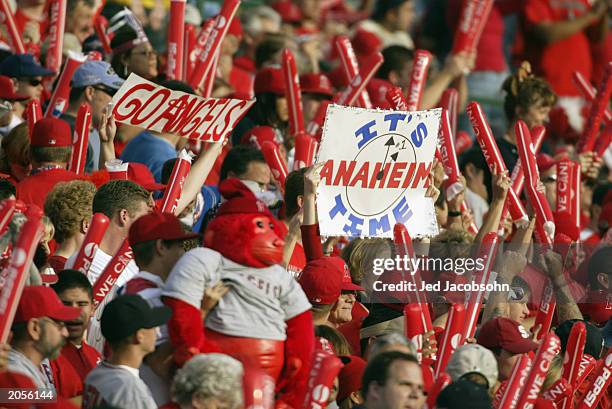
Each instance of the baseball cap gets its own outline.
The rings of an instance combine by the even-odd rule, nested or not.
[[[461,380],[452,383],[442,390],[438,396],[436,402],[437,409],[490,409],[492,405],[487,389],[482,386],[467,380]]]
[[[282,139],[275,129],[269,126],[256,126],[245,132],[241,138],[241,144],[251,144],[261,150],[261,148],[266,141],[272,142],[278,147],[282,143]]]
[[[179,220],[175,215],[166,213],[151,212],[138,218],[130,227],[128,236],[130,245],[135,245],[140,243],[159,239],[166,240],[186,240],[199,237],[198,233],[188,233],[184,231]]]
[[[549,155],[545,153],[541,153],[537,155],[536,163],[539,171],[542,172],[546,171],[556,164],[556,161]]]
[[[54,118],[42,118],[34,125],[31,138],[31,145],[39,147],[63,147],[72,146],[72,140],[70,127],[68,123],[60,119]]]
[[[555,329],[555,333],[559,338],[561,342],[561,350],[565,351],[571,330],[573,326],[576,322],[582,322],[585,324],[586,332],[586,340],[583,352],[597,359],[601,358],[601,354],[604,347],[604,341],[602,331],[589,322],[573,319],[575,320],[568,320],[562,323]]]
[[[122,340],[134,334],[140,329],[149,329],[157,327],[166,323],[171,318],[171,312],[170,308],[166,306],[152,308],[142,297],[132,294],[130,295],[122,295],[116,298],[106,305],[102,314],[101,321],[101,327],[102,335],[110,342],[114,342]]]
[[[51,288],[44,286],[29,286],[24,288],[15,316],[14,323],[26,322],[33,318],[48,317],[55,320],[64,321],[68,321],[76,319],[80,314],[80,309],[73,307],[68,307],[63,304],[57,295]]]
[[[453,381],[458,381],[465,375],[476,373],[481,375],[488,381],[488,388],[491,388],[496,383],[498,376],[498,368],[496,359],[492,352],[481,345],[475,344],[466,344],[456,349],[449,359],[445,372],[446,371]]]
[[[8,77],[0,74],[0,99],[5,100],[11,101],[20,100],[24,100],[29,98],[30,96],[17,94],[14,85],[13,81]]]
[[[612,316],[612,295],[606,290],[590,290],[585,297],[578,305],[585,319],[599,326],[604,325]]]
[[[333,304],[337,301],[341,294],[343,283],[343,273],[331,259],[338,257],[323,257],[308,262],[302,272],[298,280],[309,301],[316,304],[328,305]]]
[[[265,67],[258,71],[255,77],[254,84],[254,91],[256,94],[261,93],[271,93],[280,96],[285,96],[285,84],[283,74],[281,68],[271,67]]]
[[[75,71],[72,78],[71,86],[75,88],[79,88],[96,85],[101,85],[106,88],[108,88],[111,94],[119,89],[125,81],[117,75],[109,63],[102,61],[87,61],[78,67]]]
[[[0,75],[4,75],[13,78],[36,77],[46,77],[54,75],[54,71],[45,68],[36,62],[32,54],[13,54],[4,59],[0,65]]]
[[[302,75],[299,77],[301,92],[304,94],[317,94],[329,97],[332,97],[334,93],[332,87],[331,82],[328,77],[324,74],[318,73],[308,73]]]
[[[336,269],[342,272],[342,283],[341,290],[346,291],[365,291],[364,288],[353,283],[351,278],[350,271],[347,265],[343,259],[339,257],[329,257],[329,261],[335,265]]]
[[[516,354],[526,353],[537,349],[538,344],[531,340],[529,332],[519,323],[509,318],[501,317],[490,320],[483,324],[477,338],[477,343],[489,349],[497,348],[501,348],[509,352]]]
[[[338,394],[335,402],[339,404],[351,395],[352,393],[360,390],[362,385],[362,379],[367,363],[360,357],[352,355],[339,357],[344,365],[340,371],[338,376],[339,382]]]
[[[127,176],[129,180],[141,186],[147,190],[150,191],[164,190],[167,186],[156,182],[153,175],[147,166],[143,164],[135,162],[130,162],[128,168]]]
[[[283,22],[288,23],[297,23],[302,20],[302,16],[301,9],[295,4],[292,1],[282,0],[274,3],[271,7],[280,15]]]

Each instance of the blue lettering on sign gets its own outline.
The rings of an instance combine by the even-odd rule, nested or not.
[[[371,128],[376,124],[376,120],[372,120],[364,125],[355,132],[355,136],[357,137],[361,136],[362,137],[358,144],[359,149],[369,141],[377,136],[379,134],[375,131],[372,131]]]
[[[389,114],[385,115],[384,120],[390,122],[389,127],[389,131],[396,131],[398,123],[398,122],[402,121],[406,118],[406,114],[396,113],[391,113],[393,114]]]
[[[350,237],[357,237],[361,235],[362,231],[360,226],[364,224],[364,219],[350,213],[348,217],[350,224],[346,224],[342,230]]]
[[[375,235],[378,231],[378,230],[382,229],[382,233],[389,231],[391,229],[389,221],[389,218],[387,214],[385,214],[378,220],[375,218],[370,219],[369,222],[369,229],[370,235]]]
[[[406,222],[411,218],[413,214],[407,203],[406,198],[403,196],[399,203],[394,207],[393,212],[394,217],[396,221],[396,223],[400,223],[404,224]]]
[[[416,129],[411,133],[411,139],[413,143],[417,148],[421,146],[423,142],[423,141],[427,136],[427,128],[425,124],[421,122],[421,123],[418,124]]]
[[[335,206],[330,210],[329,215],[331,219],[335,218],[338,213],[342,214],[343,215],[345,214],[347,210],[345,205],[343,204],[341,195],[339,193],[335,198],[335,202],[336,202]]]

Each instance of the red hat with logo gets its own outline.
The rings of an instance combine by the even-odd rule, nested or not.
[[[166,213],[151,212],[138,218],[131,226],[129,230],[129,242],[132,246],[140,243],[159,239],[166,240],[187,240],[199,237],[198,233],[189,233],[184,231],[179,219],[175,215]]]
[[[283,22],[288,23],[298,23],[302,20],[302,16],[301,9],[295,4],[292,1],[282,0],[274,3],[272,7],[280,16]]]
[[[255,94],[264,93],[271,93],[280,96],[284,96],[285,92],[284,77],[281,69],[273,67],[265,67],[258,71],[255,77],[254,84],[254,90]]]
[[[241,139],[241,144],[250,144],[256,147],[261,150],[264,142],[268,141],[274,143],[278,147],[282,142],[280,135],[275,131],[275,129],[269,126],[257,126],[244,133]]]
[[[331,260],[338,257],[323,257],[308,262],[301,274],[298,280],[308,299],[312,303],[317,304],[328,305],[333,304],[339,300],[343,286],[343,271],[338,268],[338,263]]]
[[[372,78],[368,84],[366,88],[369,94],[372,103],[375,108],[386,109],[390,109],[391,105],[388,101],[386,97],[388,91],[394,87],[391,83],[385,80],[377,78]]]
[[[477,338],[477,343],[489,349],[500,348],[515,354],[521,354],[536,350],[538,346],[537,342],[532,341],[529,332],[519,323],[510,318],[498,318],[492,319],[483,324]]]
[[[151,191],[164,190],[167,186],[156,182],[153,175],[147,166],[143,164],[134,162],[130,162],[128,168],[127,176],[129,180],[141,186],[147,190]]]
[[[360,390],[362,385],[362,379],[367,365],[366,361],[359,357],[354,355],[339,356],[344,365],[338,374],[339,383],[338,394],[335,401],[339,404],[350,396],[352,393]]]
[[[216,214],[218,216],[233,214],[255,214],[259,213],[273,218],[274,217],[264,202],[258,199],[248,187],[237,178],[229,178],[222,181],[219,185],[219,190],[222,197],[226,199],[220,206]]]
[[[365,289],[353,283],[351,278],[350,271],[347,265],[343,259],[339,257],[331,256],[333,257],[326,257],[330,263],[334,265],[335,269],[342,272],[342,284],[341,291],[365,291]]]
[[[34,125],[31,138],[31,146],[42,147],[65,147],[72,146],[72,139],[70,127],[68,123],[62,120],[55,118],[42,118]]]
[[[6,76],[0,75],[0,99],[5,100],[11,101],[22,100],[26,100],[30,96],[17,94],[12,79]]]
[[[604,325],[612,316],[612,294],[608,294],[608,291],[600,290],[591,290],[582,302],[578,303],[578,305],[581,311],[588,319],[590,321],[598,325]]]
[[[301,92],[305,94],[317,94],[329,97],[332,97],[334,93],[331,83],[329,79],[325,74],[317,73],[307,73],[309,74],[304,74],[299,77]]]
[[[29,286],[24,288],[15,316],[14,323],[28,322],[31,319],[35,318],[46,317],[60,321],[68,321],[76,319],[80,314],[80,309],[72,307],[68,307],[63,304],[55,292],[51,288],[43,286]]]

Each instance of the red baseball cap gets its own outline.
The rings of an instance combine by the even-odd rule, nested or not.
[[[537,155],[537,160],[536,160],[538,169],[541,173],[549,169],[556,164],[556,162],[550,155],[543,153],[541,153]]]
[[[44,147],[63,147],[72,146],[72,140],[70,127],[68,123],[62,120],[55,118],[42,118],[34,125],[31,138],[31,146]]]
[[[185,232],[178,218],[174,215],[166,213],[151,212],[138,218],[130,227],[128,236],[130,245],[134,245],[140,243],[159,239],[166,240],[187,240],[199,237],[198,233],[189,233]]]
[[[309,301],[316,304],[328,305],[336,303],[341,294],[343,283],[343,272],[331,259],[337,257],[323,257],[308,262],[302,272],[298,280]]]
[[[511,319],[502,317],[493,319],[486,322],[481,328],[477,339],[477,343],[489,349],[497,348],[501,348],[509,352],[516,354],[526,353],[537,349],[538,344],[531,340],[529,332],[519,323]]]
[[[271,93],[280,96],[285,96],[285,86],[283,74],[281,68],[267,67],[258,71],[255,77],[254,84],[254,90],[255,94],[262,93]]]
[[[366,87],[370,97],[372,103],[375,108],[386,109],[390,109],[391,105],[388,101],[386,97],[389,90],[394,87],[391,83],[383,79],[377,78],[372,78]]]
[[[127,176],[129,180],[141,186],[147,190],[151,191],[164,190],[167,186],[156,182],[151,172],[147,166],[143,164],[134,162],[130,162],[128,168]]]
[[[299,77],[301,92],[305,94],[317,94],[325,96],[332,97],[334,93],[331,83],[330,79],[324,74],[318,73],[307,73],[309,74],[304,74]]]
[[[354,50],[357,55],[366,56],[377,52],[382,49],[382,42],[379,37],[375,34],[366,30],[362,29],[358,29],[355,33],[351,40]]]
[[[301,9],[295,4],[292,1],[282,0],[274,3],[272,7],[280,16],[283,22],[288,23],[298,23],[302,20],[302,16]]]
[[[350,271],[347,265],[343,259],[339,257],[332,256],[327,258],[329,258],[329,262],[333,264],[337,270],[342,271],[342,286],[341,290],[346,291],[365,291],[365,289],[353,283],[351,278]]]
[[[0,75],[0,99],[5,100],[11,101],[22,100],[26,100],[30,96],[17,94],[12,79],[6,76]]]
[[[612,316],[612,296],[607,291],[599,290],[591,290],[582,302],[578,303],[578,305],[583,315],[587,316],[589,321],[599,325],[604,325]]]
[[[69,321],[78,318],[80,314],[80,308],[68,307],[63,304],[57,295],[51,288],[43,286],[30,286],[24,288],[15,316],[14,323],[26,322],[33,318],[48,317],[55,320],[64,321]]]
[[[241,139],[241,144],[250,144],[256,147],[261,150],[264,142],[268,141],[274,143],[278,147],[282,142],[280,135],[275,131],[275,129],[269,126],[257,126],[244,133]]]
[[[336,401],[339,404],[351,395],[352,393],[360,390],[362,385],[362,379],[367,363],[366,361],[359,357],[354,355],[339,356],[344,365],[338,374],[339,384],[338,393]]]

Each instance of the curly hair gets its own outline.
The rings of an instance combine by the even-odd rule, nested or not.
[[[526,112],[530,106],[540,103],[544,106],[551,107],[556,103],[557,97],[546,80],[536,77],[531,74],[531,68],[528,62],[523,62],[517,73],[507,78],[502,85],[502,90],[506,92],[504,103],[504,109],[506,116],[509,121],[513,121],[517,117],[516,110],[517,107]]]
[[[0,171],[10,174],[10,163],[15,163],[22,166],[27,166],[31,163],[29,149],[30,151],[30,143],[28,125],[24,122],[14,128],[3,138],[1,143],[0,166]]]
[[[78,232],[84,220],[90,220],[93,214],[92,207],[93,199],[96,192],[95,185],[91,182],[79,180],[60,183],[55,186],[47,196],[44,207],[45,214],[49,217],[55,228],[55,240],[60,243],[69,238]]]
[[[127,210],[131,217],[133,217],[138,207],[139,202],[149,202],[150,193],[145,189],[132,181],[124,180],[113,180],[99,187],[93,199],[93,213],[102,213],[111,218],[118,212],[123,209]]]
[[[193,397],[203,402],[209,399],[216,399],[229,409],[236,409],[242,407],[243,400],[242,389],[243,366],[239,361],[227,355],[216,353],[196,355],[178,370],[173,382],[171,392],[174,401],[183,407],[190,407]]]

